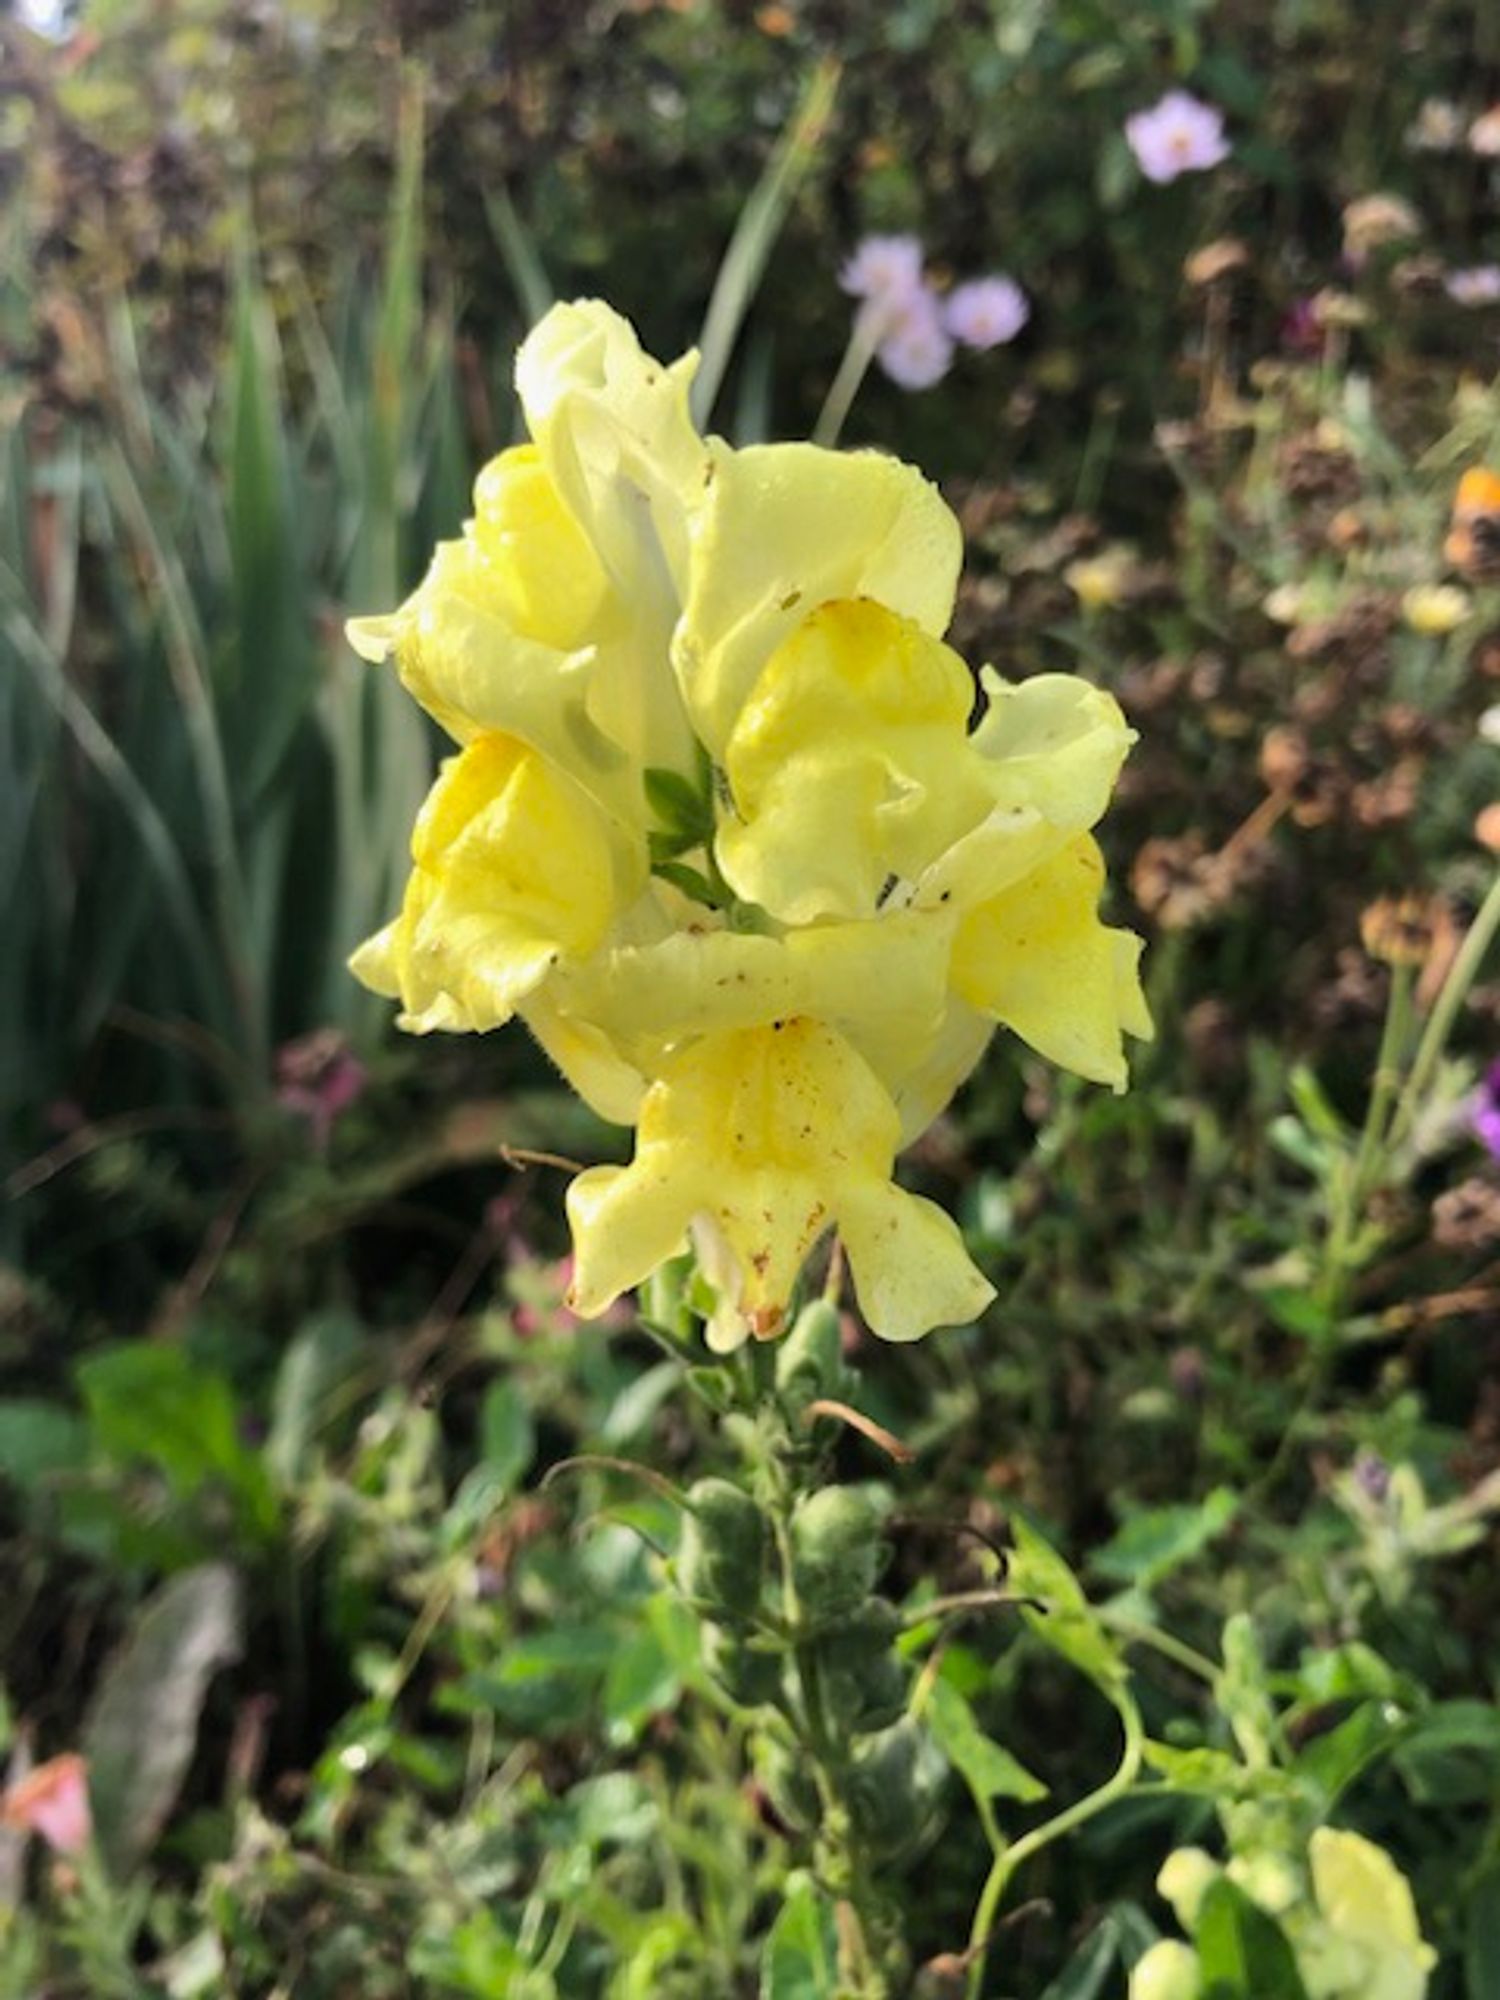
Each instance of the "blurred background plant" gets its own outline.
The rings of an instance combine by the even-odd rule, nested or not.
[[[540,1490],[548,1466],[588,1451],[691,1479],[721,1450],[680,1358],[633,1324],[580,1330],[565,1312],[556,1181],[527,1151],[595,1158],[616,1146],[517,1037],[400,1049],[341,962],[388,909],[437,742],[344,647],[343,616],[395,604],[465,512],[472,469],[513,436],[509,356],[550,296],[598,290],[669,355],[703,334],[714,422],[739,438],[807,434],[851,332],[838,274],[866,235],[908,236],[939,304],[982,273],[1007,273],[1030,311],[911,391],[872,369],[843,430],[917,460],[960,509],[969,553],[954,643],[1005,671],[1080,670],[1116,691],[1141,734],[1108,838],[1149,954],[1160,1039],[1119,1101],[1047,1075],[1017,1050],[988,1068],[907,1165],[955,1206],[1003,1301],[984,1328],[880,1353],[845,1324],[865,1403],[919,1454],[902,1472],[846,1437],[837,1464],[882,1507],[911,1718],[939,1748],[919,1774],[941,1839],[902,1863],[914,1992],[1115,1997],[1171,1917],[1151,1885],[1173,1849],[1245,1840],[1224,1799],[1287,1807],[1262,1842],[1295,1861],[1325,1813],[1387,1847],[1415,1886],[1437,2000],[1492,2000],[1500,1985],[1500,1769],[1493,1530],[1500,1451],[1500,994],[1491,962],[1500,781],[1500,493],[1459,479],[1500,461],[1500,25],[1486,6],[1188,0],[559,6],[91,0],[44,35],[0,21],[0,388],[9,418],[0,504],[0,1082],[6,1199],[0,1218],[0,1746],[0,1991],[58,1994],[818,1995],[833,1991],[827,1909],[775,1784],[742,1780],[754,1726],[663,1580],[680,1524],[667,1502],[598,1471]],[[1038,1522],[1096,1599],[1096,1688],[1129,1688],[1152,1746],[1144,1778],[1076,1835],[1028,1858],[987,1965],[964,1955],[997,1848],[1101,1782],[1120,1753],[1111,1699],[1080,1703],[1074,1660],[1005,1606],[923,1618],[933,1594],[996,1596],[1011,1521]],[[1177,88],[1223,123],[1169,179],[1126,126]],[[72,1753],[86,1759],[92,1836],[68,1807]]]

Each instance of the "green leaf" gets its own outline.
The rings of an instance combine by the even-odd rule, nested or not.
[[[622,1644],[611,1662],[605,1678],[602,1699],[607,1735],[612,1747],[623,1748],[634,1741],[649,1718],[676,1705],[682,1685],[678,1667],[653,1629],[644,1625]]]
[[[499,1377],[489,1385],[484,1398],[479,1424],[483,1466],[504,1493],[515,1491],[533,1461],[535,1450],[535,1430],[530,1412],[514,1377]]]
[[[787,1876],[781,1909],[767,1939],[762,1959],[759,2000],[834,2000],[837,1985],[835,1928],[832,1907],[817,1889],[810,1875],[800,1869]]]
[[[223,1377],[197,1365],[177,1346],[145,1340],[123,1345],[90,1357],[78,1365],[74,1375],[87,1409],[97,1450],[122,1462],[143,1461],[157,1468],[174,1494],[191,1499],[208,1481],[219,1480],[238,1502],[242,1524],[266,1538],[277,1529],[278,1511],[265,1468],[257,1454],[240,1440],[233,1392]]]
[[[1004,1797],[1031,1804],[1048,1796],[1048,1787],[1026,1770],[1012,1754],[983,1733],[968,1702],[955,1686],[940,1676],[933,1683],[925,1715],[935,1740],[978,1798]]]
[[[273,1390],[270,1427],[263,1459],[275,1480],[283,1487],[292,1488],[307,1470],[314,1442],[334,1414],[329,1407],[335,1391],[348,1377],[350,1365],[365,1345],[364,1328],[352,1315],[335,1309],[306,1320],[285,1351]]]
[[[1258,1290],[1257,1296],[1268,1317],[1285,1332],[1310,1341],[1320,1340],[1330,1333],[1333,1323],[1327,1307],[1306,1290],[1293,1285],[1271,1285]]]
[[[1180,1505],[1141,1510],[1125,1521],[1113,1537],[1092,1556],[1092,1566],[1107,1576],[1148,1589],[1201,1552],[1232,1523],[1238,1507],[1238,1494],[1226,1487],[1216,1488],[1196,1505]]]
[[[0,1400],[0,1474],[29,1496],[55,1474],[80,1466],[87,1456],[87,1429],[79,1415],[61,1406],[35,1397]]]
[[[642,776],[646,803],[662,828],[670,834],[700,839],[713,830],[712,801],[705,791],[680,773],[668,767],[648,767]]]
[[[1458,1700],[1437,1704],[1415,1720],[1406,1739],[1394,1753],[1393,1763],[1414,1802],[1425,1805],[1477,1804],[1491,1797],[1500,1760],[1500,1709],[1479,1700]]]
[[[1069,1958],[1056,1978],[1046,1988],[1039,2000],[1098,2000],[1118,1956],[1119,1940],[1114,1923],[1107,1918],[1093,1929]]]
[[[1364,1702],[1334,1728],[1309,1740],[1296,1758],[1296,1774],[1312,1779],[1324,1797],[1326,1812],[1343,1790],[1371,1764],[1394,1750],[1411,1729],[1411,1717],[1392,1703],[1382,1700]]]
[[[1468,1901],[1464,1945],[1464,1968],[1468,2000],[1493,2000],[1500,1992],[1500,1863],[1493,1864],[1473,1882]]]
[[[741,324],[750,308],[770,254],[802,180],[815,159],[830,119],[837,91],[840,69],[837,59],[826,55],[813,71],[795,115],[781,137],[760,180],[745,203],[716,276],[699,343],[701,358],[691,392],[691,408],[695,423],[706,427]]]
[[[1045,1610],[1026,1608],[1022,1614],[1033,1632],[1092,1681],[1113,1702],[1128,1685],[1128,1670],[1123,1654],[1100,1623],[1073,1572],[1034,1528],[1018,1515],[1014,1523],[1015,1545],[1007,1583],[1021,1596],[1038,1600]]]
[[[1239,1794],[1245,1774],[1244,1768],[1231,1754],[1208,1747],[1183,1749],[1154,1741],[1146,1741],[1143,1754],[1145,1764],[1160,1774],[1166,1788],[1176,1792],[1217,1800],[1234,1797]]]
[[[1226,1877],[1220,1876],[1209,1888],[1200,1907],[1194,1938],[1206,2000],[1283,2000],[1308,2000],[1292,1947],[1277,1924]]]
[[[119,1880],[128,1876],[156,1841],[176,1801],[194,1751],[200,1714],[212,1675],[241,1656],[241,1594],[237,1575],[224,1564],[206,1564],[171,1579],[143,1607],[123,1648],[104,1671],[82,1739],[98,1843],[109,1869]]]

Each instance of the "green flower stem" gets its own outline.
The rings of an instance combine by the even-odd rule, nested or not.
[[[1412,1022],[1413,971],[1408,965],[1393,966],[1389,996],[1369,1101],[1354,1155],[1342,1176],[1330,1224],[1319,1294],[1333,1322],[1341,1316],[1355,1265],[1353,1249],[1368,1197],[1382,1175],[1387,1160],[1388,1117],[1398,1089]]]
[[[1500,923],[1500,871],[1497,871],[1439,994],[1425,1028],[1392,1122],[1392,1139],[1396,1142],[1407,1136],[1420,1110],[1422,1101],[1446,1047],[1460,1009],[1474,983]]]
[[[820,1803],[820,1875],[839,1903],[839,2000],[889,2000],[890,1989],[870,1943],[872,1895],[867,1866],[843,1792],[843,1775],[849,1761],[849,1748],[824,1697],[816,1648],[804,1639],[794,1639],[790,1652],[797,1688],[797,1712],[789,1717],[809,1760]],[[783,1457],[774,1453],[770,1458],[773,1530],[781,1572],[783,1613],[790,1632],[805,1631],[806,1625],[796,1586],[791,1537],[791,1518],[801,1486]]]
[[[830,449],[837,444],[842,428],[885,330],[883,316],[875,310],[855,312],[848,343],[812,432],[812,443]]]
[[[1129,1791],[1139,1772],[1145,1741],[1144,1724],[1135,1700],[1122,1688],[1112,1696],[1122,1726],[1123,1740],[1120,1762],[1109,1779],[1069,1807],[996,1853],[975,1911],[968,1950],[968,2000],[981,2000],[985,1960],[1002,1900],[1011,1880],[1024,1863],[1057,1839],[1079,1827]]]

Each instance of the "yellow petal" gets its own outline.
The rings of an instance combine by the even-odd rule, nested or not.
[[[882,1073],[892,1093],[900,1120],[901,1146],[908,1145],[925,1131],[976,1067],[995,1032],[995,1021],[952,996],[928,1051],[913,1065]]]
[[[720,759],[741,710],[767,660],[811,611],[832,600],[870,597],[937,636],[951,616],[961,557],[961,535],[956,521],[935,488],[901,462],[873,453],[833,453],[808,444],[757,445],[736,451],[712,440],[711,476],[693,527],[690,585],[673,649],[677,671],[698,735],[714,756]]]
[[[862,1315],[873,1330],[888,1341],[916,1340],[937,1325],[963,1325],[975,1321],[995,1297],[994,1288],[970,1261],[958,1224],[935,1203],[903,1191],[888,1181],[880,1185],[872,1181],[852,1184],[839,1209],[839,1226]]]
[[[993,1294],[969,1263],[957,1231],[927,1205],[889,1185],[899,1126],[894,1106],[870,1069],[844,1039],[816,1020],[794,1019],[781,1024],[708,1036],[670,1057],[642,1103],[635,1159],[628,1168],[593,1169],[573,1184],[568,1197],[576,1254],[573,1302],[582,1313],[597,1313],[671,1254],[695,1225],[713,1234],[734,1289],[730,1303],[753,1333],[779,1332],[801,1264],[830,1224],[851,1225],[850,1261],[857,1293],[876,1333],[905,1340],[956,1313],[971,1318]]]
[[[602,611],[608,583],[601,563],[541,463],[536,446],[519,446],[499,454],[481,471],[475,485],[474,544],[510,625],[520,634],[562,652],[571,652],[589,640]]]
[[[973,746],[986,761],[991,799],[996,806],[1032,808],[1055,827],[1075,832],[1093,826],[1103,814],[1126,755],[1135,738],[1113,696],[1072,675],[1044,674],[1010,685],[986,668],[980,675],[989,705],[973,736]]]
[[[647,1079],[624,1056],[605,1031],[591,1021],[563,1014],[557,1007],[549,983],[530,996],[521,1013],[532,1035],[577,1094],[605,1121],[622,1125],[634,1125],[647,1089]]]
[[[619,1049],[642,1069],[657,1072],[672,1049],[700,1034],[767,1025],[796,1016],[817,1016],[839,1031],[889,1085],[924,1063],[943,1022],[951,919],[927,914],[898,914],[875,922],[808,927],[777,937],[701,928],[681,929],[645,946],[607,946],[587,959],[561,969],[550,990],[555,1004],[569,1017],[601,1024]]]
[[[952,984],[959,998],[1015,1031],[1043,1056],[1088,1078],[1123,1090],[1127,1076],[1122,1034],[1149,1037],[1150,1021],[1136,971],[1141,941],[1130,933],[1105,927],[1096,914],[1105,878],[1103,858],[1091,836],[1077,833],[1043,866],[967,914],[959,927],[952,962]]]
[[[413,1029],[488,1029],[502,1024],[564,955],[591,952],[644,880],[644,855],[632,848],[580,788],[513,737],[482,735],[443,767],[418,818],[412,840],[413,868],[400,917],[356,954],[351,967],[378,991],[397,993],[405,1006],[401,1024]]]
[[[984,810],[979,770],[965,739],[975,686],[962,659],[916,624],[869,600],[829,602],[808,616],[766,662],[735,723],[723,755],[734,811],[723,818],[716,844],[720,866],[737,893],[791,924],[824,916],[871,917],[892,877],[914,877]]]
[[[543,467],[621,594],[635,599],[648,586],[669,592],[675,604],[687,584],[687,509],[701,494],[708,452],[688,413],[688,392],[698,364],[695,352],[666,367],[643,352],[631,323],[596,299],[555,305],[526,338],[516,358],[516,385]]]
[[[1309,1856],[1315,1897],[1321,1914],[1335,1930],[1392,1950],[1405,1950],[1433,1964],[1435,1956],[1424,1946],[1415,1903],[1409,1883],[1386,1851],[1356,1833],[1324,1827],[1316,1830],[1311,1837]]]

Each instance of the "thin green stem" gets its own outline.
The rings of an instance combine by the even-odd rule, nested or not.
[[[1474,983],[1500,923],[1500,871],[1497,872],[1449,972],[1427,1022],[1392,1122],[1391,1135],[1394,1143],[1406,1138],[1421,1108],[1421,1104],[1446,1047],[1460,1009]]]
[[[882,337],[885,317],[877,310],[866,308],[855,312],[848,342],[812,432],[812,443],[830,449],[837,444],[845,421]]]
[[[1123,1689],[1113,1698],[1122,1727],[1123,1741],[1120,1762],[1111,1777],[1087,1795],[996,1854],[976,1908],[969,1944],[968,2000],[981,2000],[984,1964],[1000,1904],[1013,1876],[1026,1861],[1059,1838],[1088,1821],[1128,1791],[1140,1770],[1145,1740],[1144,1724],[1134,1700]]]

